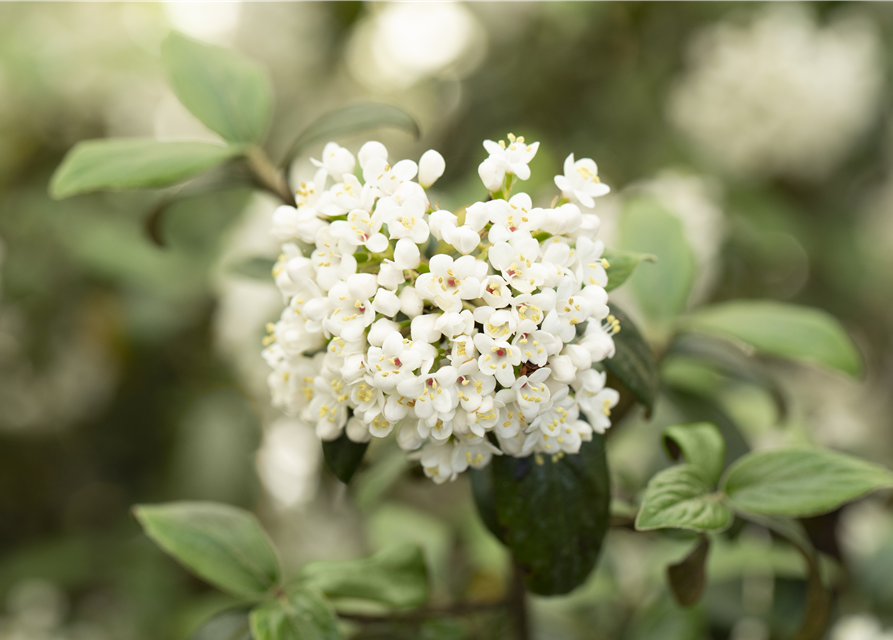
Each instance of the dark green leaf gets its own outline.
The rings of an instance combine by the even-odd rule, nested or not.
[[[658,472],[648,483],[635,525],[637,530],[641,531],[665,528],[676,528],[700,531],[713,531],[725,529],[732,522],[732,515],[729,509],[723,504],[721,495],[713,491],[713,485],[705,476],[702,470],[689,464],[682,464]]]
[[[302,148],[315,141],[322,140],[328,141],[336,137],[380,127],[395,127],[409,132],[417,139],[420,134],[419,126],[413,118],[404,111],[391,105],[379,103],[363,103],[345,107],[326,113],[308,126],[293,142],[282,164],[284,166],[288,165]]]
[[[162,44],[161,57],[173,89],[181,103],[204,125],[230,142],[243,143],[256,143],[262,141],[270,119],[273,98],[271,84],[264,69],[230,50],[196,41],[173,31]]]
[[[504,540],[524,575],[526,585],[531,592],[543,595],[554,595],[567,593],[582,584],[595,566],[609,522],[610,484],[602,434],[595,434],[592,442],[584,443],[579,453],[557,458],[539,455],[520,458],[505,456],[495,457],[486,469],[491,475],[496,516]]]
[[[787,448],[750,453],[739,460],[725,473],[722,488],[732,506],[745,514],[778,515],[800,517],[817,515],[831,511],[846,503],[877,489],[893,486],[893,473],[884,468],[845,454],[826,450],[807,448]]]
[[[196,633],[191,636],[189,640],[252,640],[249,622],[249,611],[245,608],[235,608],[226,610],[214,616],[204,623]]]
[[[725,455],[725,443],[718,429],[714,424],[706,422],[674,424],[664,429],[663,434],[668,453],[676,460],[681,452],[685,462],[702,470],[706,479],[714,487],[718,482],[722,473]]]
[[[481,520],[490,532],[505,545],[504,533],[499,523],[493,491],[493,476],[487,467],[480,469],[471,468],[467,471],[470,477],[473,498]]]
[[[677,601],[682,606],[692,606],[699,601],[705,585],[705,566],[709,548],[709,539],[702,535],[693,550],[679,562],[667,567],[668,582]]]
[[[657,396],[659,380],[657,366],[652,351],[635,325],[624,312],[614,305],[610,305],[611,312],[620,323],[620,331],[613,336],[615,347],[615,356],[605,361],[606,368],[621,381],[637,400],[645,406],[650,414]]]
[[[216,166],[243,152],[240,148],[201,142],[163,142],[147,139],[114,139],[82,141],[70,150],[52,177],[50,184],[50,195],[57,199],[91,191],[139,188],[153,188],[169,186]]]
[[[296,577],[298,581],[322,592],[330,598],[344,597],[376,601],[395,607],[417,607],[428,601],[428,575],[423,551],[416,545],[406,544],[387,548],[367,558],[345,561],[326,561],[312,562],[303,566]]]
[[[648,319],[660,326],[666,325],[684,311],[695,275],[695,259],[686,239],[682,225],[678,218],[665,210],[655,199],[645,196],[629,197],[624,205],[620,225],[620,244],[623,249],[656,256],[658,263],[658,268],[638,270],[629,281],[629,286],[642,311]]]
[[[839,321],[825,312],[816,309],[769,301],[740,301],[707,306],[685,320],[685,325],[694,329],[732,337],[742,341],[767,354],[800,360],[833,368],[853,376],[859,375],[862,369],[862,359],[855,345]]]
[[[206,502],[177,502],[158,505],[137,506],[134,511],[146,534],[163,549],[191,571],[223,590],[235,596],[254,598],[262,596],[280,581],[281,573],[279,562],[272,544],[256,518],[249,512],[222,504]]]
[[[333,610],[324,598],[312,590],[300,586],[289,590],[287,596],[258,606],[250,614],[251,629],[254,640],[338,640],[342,637],[338,631]]]
[[[332,441],[323,441],[322,448],[326,465],[339,480],[345,484],[349,483],[359,467],[370,443],[356,443],[349,439],[345,431],[336,439]]]
[[[622,285],[628,279],[639,264],[644,261],[652,262],[656,262],[656,257],[652,255],[614,249],[606,248],[603,254],[603,258],[607,261],[609,265],[606,269],[608,280],[605,290],[610,291]]]
[[[232,263],[228,267],[228,271],[234,274],[243,276],[251,279],[262,280],[272,282],[272,270],[276,263],[276,260],[263,257],[258,256],[246,259]]]

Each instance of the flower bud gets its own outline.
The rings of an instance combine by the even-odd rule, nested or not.
[[[423,302],[415,288],[410,286],[403,289],[398,296],[401,304],[400,311],[410,318],[414,318],[423,312]]]
[[[478,173],[484,185],[489,191],[494,192],[502,189],[505,176],[505,171],[500,169],[497,165],[488,158],[479,165]]]
[[[373,301],[373,307],[375,311],[383,315],[393,318],[400,309],[401,303],[396,293],[387,289],[379,289]]]
[[[363,145],[359,151],[358,156],[360,166],[364,168],[371,159],[375,158],[379,158],[386,161],[388,157],[388,153],[386,148],[382,143],[375,141],[369,141]]]
[[[379,319],[371,325],[367,338],[370,345],[376,346],[380,347],[389,334],[393,332],[399,332],[399,325],[391,320],[385,319]]]
[[[445,161],[441,154],[434,150],[428,150],[422,156],[419,163],[419,169],[418,180],[422,187],[427,188],[431,186],[437,179],[443,175],[445,168]]]

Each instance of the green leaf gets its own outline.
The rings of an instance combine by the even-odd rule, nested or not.
[[[272,110],[273,95],[270,81],[264,69],[230,50],[196,41],[173,31],[161,45],[161,58],[175,94],[188,111],[207,127],[228,141],[236,143],[261,143],[267,128]]]
[[[713,485],[700,468],[687,464],[682,464],[658,472],[648,483],[635,524],[636,529],[642,531],[665,528],[676,528],[700,531],[712,531],[725,529],[731,522],[732,516],[730,510],[721,502],[721,495],[714,492]]]
[[[214,616],[204,623],[195,634],[191,635],[190,640],[252,640],[250,629],[248,609],[239,607],[225,610]]]
[[[734,508],[746,514],[780,515],[802,517],[817,515],[831,511],[848,502],[880,488],[893,486],[893,473],[884,468],[848,455],[826,450],[807,448],[788,448],[749,453],[727,469],[721,488]]]
[[[376,601],[395,607],[417,607],[427,603],[429,584],[424,554],[421,548],[412,544],[403,544],[387,548],[367,558],[345,561],[321,561],[305,564],[298,573],[297,581],[320,591],[330,598],[344,597]]]
[[[666,325],[684,311],[695,275],[695,258],[685,236],[682,224],[677,217],[666,211],[655,199],[644,195],[628,198],[624,204],[620,225],[620,244],[623,249],[656,256],[659,268],[638,270],[630,279],[629,286],[645,316],[657,325]]]
[[[816,309],[769,301],[741,301],[708,306],[685,319],[685,325],[693,329],[736,338],[767,354],[800,360],[833,368],[853,376],[858,376],[862,369],[862,359],[854,343],[838,320],[824,312]]]
[[[542,595],[554,595],[567,593],[582,584],[595,566],[609,522],[610,484],[602,434],[594,434],[593,441],[584,443],[579,453],[558,458],[537,455],[521,458],[506,456],[495,457],[483,472],[491,475],[493,498],[501,540],[507,545],[523,574],[527,587],[531,592]]]
[[[250,614],[251,630],[254,640],[339,640],[341,636],[337,628],[333,610],[324,598],[312,590],[301,587],[288,589],[288,594],[275,601],[268,602],[257,607]]]
[[[659,381],[658,369],[651,349],[644,339],[636,326],[625,313],[614,305],[609,305],[612,315],[620,322],[620,331],[613,335],[615,347],[615,356],[605,361],[605,366],[633,395],[650,413],[657,397]]]
[[[670,456],[674,459],[678,459],[680,453],[689,465],[700,468],[703,472],[705,478],[711,486],[715,486],[718,482],[722,473],[725,454],[725,443],[720,432],[714,424],[705,422],[672,425],[663,430],[665,445]]]
[[[378,127],[393,127],[407,131],[417,139],[420,135],[420,128],[414,119],[403,110],[388,104],[376,103],[362,103],[341,108],[327,113],[313,122],[303,131],[302,131],[291,145],[281,166],[287,166],[302,148],[317,140],[330,140],[337,137]]]
[[[668,581],[675,598],[680,605],[687,607],[692,606],[699,601],[705,585],[705,566],[709,548],[709,539],[702,535],[693,550],[679,562],[667,567]]]
[[[628,279],[639,264],[644,261],[652,262],[656,262],[656,257],[652,255],[614,249],[606,248],[603,254],[603,258],[606,259],[609,265],[606,270],[609,279],[605,288],[607,292],[619,287]]]
[[[82,193],[99,190],[164,187],[179,182],[216,166],[243,152],[239,147],[229,147],[203,142],[162,142],[149,139],[130,138],[82,141],[69,151],[52,177],[49,189],[52,197],[59,199]]]
[[[326,465],[339,480],[345,484],[349,483],[359,467],[369,446],[369,442],[357,443],[349,439],[345,431],[336,439],[332,441],[323,441],[322,448]]]
[[[259,280],[263,280],[272,283],[272,270],[276,263],[275,259],[258,256],[241,260],[229,264],[227,269],[230,273],[252,279]]]
[[[281,580],[280,564],[272,544],[254,515],[244,510],[222,504],[207,502],[175,502],[159,505],[137,506],[134,511],[146,534],[163,549],[195,574],[234,596],[254,598],[261,597]]]

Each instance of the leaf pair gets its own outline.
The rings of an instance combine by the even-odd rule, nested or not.
[[[173,31],[162,44],[161,61],[173,91],[185,108],[209,130],[219,135],[225,144],[189,141],[170,142],[147,139],[125,139],[95,140],[78,143],[67,155],[53,176],[50,185],[50,195],[59,199],[78,194],[101,190],[166,187],[184,181],[237,157],[246,156],[251,148],[262,143],[269,128],[273,107],[273,90],[266,69],[228,49],[196,41]],[[404,111],[386,104],[359,104],[326,114],[310,125],[295,141],[290,149],[288,161],[308,142],[376,126],[396,126],[419,135],[418,124]]]
[[[722,474],[724,443],[716,427],[708,422],[670,426],[664,433],[670,447],[678,448],[686,462],[657,473],[648,484],[636,522],[637,530],[677,528],[706,532],[723,530],[731,523],[733,510],[743,515],[805,517],[829,512],[848,502],[879,488],[893,486],[893,473],[881,467],[844,454],[815,448],[797,447],[753,452],[743,456]]]
[[[251,637],[255,640],[328,639],[339,638],[334,610],[326,598],[348,598],[372,601],[392,607],[417,607],[428,600],[428,578],[422,550],[413,545],[388,548],[368,558],[349,561],[310,563],[301,568],[294,580],[286,584],[276,550],[255,517],[244,510],[215,503],[182,502],[162,505],[136,507],[135,512],[147,535],[168,553],[194,573],[230,595],[259,604],[227,610],[208,621],[194,640],[212,639],[241,640]]]

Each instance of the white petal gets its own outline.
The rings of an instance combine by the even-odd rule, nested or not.
[[[420,252],[418,246],[408,238],[404,238],[397,241],[395,248],[394,261],[397,266],[402,269],[414,269],[420,265]]]
[[[438,178],[442,176],[445,170],[445,161],[441,154],[434,150],[428,150],[422,156],[419,163],[419,183],[426,188],[430,187]]]

